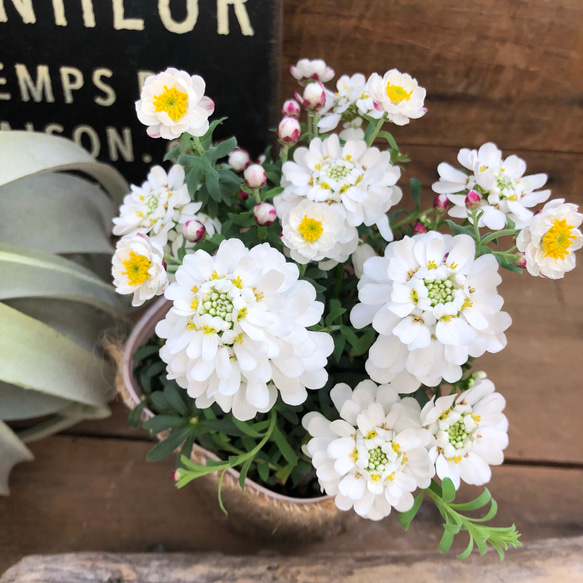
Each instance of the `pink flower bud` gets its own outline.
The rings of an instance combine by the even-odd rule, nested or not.
[[[324,87],[322,83],[318,81],[310,83],[305,87],[302,97],[296,91],[295,97],[305,108],[317,111],[324,107],[326,100],[326,96]]]
[[[414,234],[418,234],[427,233],[428,231],[427,227],[420,222],[417,222],[413,228],[413,232]]]
[[[293,99],[289,99],[284,102],[282,109],[282,115],[292,117],[300,117],[300,106],[297,101]]]
[[[245,201],[249,197],[249,193],[244,190],[241,189],[238,194],[238,197],[240,201]]]
[[[255,205],[253,209],[254,218],[257,224],[261,226],[267,226],[271,225],[276,221],[277,217],[276,211],[274,206],[269,203],[262,202]]]
[[[266,182],[266,173],[262,166],[258,164],[252,164],[245,169],[244,174],[244,178],[246,183],[249,188],[256,189],[261,188]]]
[[[465,206],[467,210],[472,210],[480,208],[482,199],[479,193],[471,189],[466,196],[465,201]]]
[[[277,133],[279,140],[285,144],[290,145],[297,143],[301,134],[301,130],[299,121],[292,117],[284,117],[279,124]]]
[[[442,213],[446,212],[449,206],[450,202],[448,198],[445,194],[440,194],[435,197],[433,203],[433,207],[435,211]]]
[[[525,269],[527,265],[526,256],[525,258],[525,253],[521,252],[518,252],[514,257],[514,262],[516,266],[522,269]]]
[[[236,148],[228,155],[228,163],[231,168],[237,172],[244,170],[251,162],[249,153],[245,150],[240,148]]]
[[[180,469],[176,469],[173,473],[172,475],[174,482],[178,482],[181,478],[181,476]]]
[[[183,234],[186,239],[191,242],[198,242],[202,241],[205,237],[206,233],[206,228],[203,223],[198,220],[190,220],[185,223],[183,227]]]

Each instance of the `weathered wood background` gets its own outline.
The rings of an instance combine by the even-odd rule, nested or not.
[[[296,87],[286,69],[301,57],[324,58],[338,73],[381,72],[394,67],[412,74],[427,90],[427,116],[393,132],[403,150],[413,157],[405,178],[418,175],[425,187],[436,179],[435,167],[442,160],[454,163],[458,149],[493,141],[508,154],[517,153],[526,159],[530,173],[547,172],[553,196],[583,203],[583,157],[583,4],[578,0],[457,0],[285,0],[282,69],[282,100],[292,95]],[[264,549],[285,552],[435,549],[441,528],[439,516],[428,506],[406,536],[393,518],[379,523],[357,522],[349,532],[307,548],[291,544],[261,543],[231,532],[211,503],[200,502],[193,488],[175,492],[170,478],[172,460],[149,465],[144,458],[150,445],[145,434],[127,430],[123,408],[117,406],[112,420],[81,425],[68,433],[32,445],[37,461],[17,467],[12,476],[12,497],[0,500],[0,572],[24,554],[89,550],[135,552],[162,549],[255,553]],[[511,438],[505,466],[495,470],[490,488],[500,505],[499,524],[516,522],[525,540],[583,534],[583,425],[580,420],[583,403],[581,384],[583,368],[583,267],[557,282],[506,273],[501,290],[514,323],[508,333],[509,347],[501,354],[482,358],[482,366],[507,398]]]

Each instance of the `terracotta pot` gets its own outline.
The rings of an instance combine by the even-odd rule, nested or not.
[[[323,538],[340,532],[351,513],[342,512],[335,505],[333,496],[325,496],[314,498],[294,498],[273,492],[249,479],[245,483],[245,494],[239,486],[239,473],[230,468],[225,475],[222,488],[222,498],[228,512],[229,522],[236,530],[259,537],[295,538],[303,540]],[[154,335],[156,323],[163,318],[172,304],[163,298],[152,305],[135,326],[124,348],[121,363],[121,378],[123,382],[118,384],[118,388],[126,405],[132,409],[141,401],[142,390],[134,374],[135,363],[131,356]],[[217,495],[218,474],[212,474],[196,479],[197,491],[204,491],[213,497],[213,502],[218,508]],[[218,459],[215,455],[195,444],[191,458],[197,463],[204,465],[207,459]],[[143,419],[151,418],[154,413],[144,408]]]

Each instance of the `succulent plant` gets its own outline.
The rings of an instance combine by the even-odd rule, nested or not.
[[[129,189],[127,183],[114,168],[96,161],[79,146],[63,138],[35,132],[0,132],[0,368],[0,494],[8,494],[8,474],[15,463],[33,458],[25,443],[54,433],[86,418],[100,418],[109,415],[107,403],[113,395],[112,382],[113,370],[99,347],[100,337],[106,328],[120,322],[126,305],[106,280],[113,247],[110,240],[111,221],[123,196]]]

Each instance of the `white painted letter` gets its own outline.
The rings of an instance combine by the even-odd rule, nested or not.
[[[113,0],[114,24],[114,28],[117,30],[125,29],[126,30],[144,30],[144,23],[143,19],[126,19],[124,15],[124,5],[123,0]]]
[[[74,99],[71,91],[79,89],[83,86],[83,74],[78,68],[62,66],[60,69],[61,82],[65,99],[65,103],[73,103]]]
[[[115,91],[101,80],[101,77],[111,78],[113,74],[111,70],[106,68],[98,68],[93,73],[92,80],[95,86],[105,94],[105,97],[101,96],[95,97],[94,101],[99,105],[106,107],[110,106],[115,103],[116,97]]]
[[[88,28],[92,28],[96,26],[92,0],[82,0],[82,7],[84,26]]]
[[[234,5],[234,11],[238,21],[241,31],[244,36],[253,36],[254,34],[245,5],[246,0],[217,0],[217,33],[221,35],[226,35],[230,34],[229,27],[229,22],[228,5]]]
[[[22,64],[16,64],[15,67],[22,101],[26,102],[30,101],[32,94],[32,99],[36,102],[42,102],[44,91],[46,103],[51,103],[55,102],[48,67],[47,65],[38,65],[36,83],[32,79],[26,65]]]
[[[6,101],[11,99],[11,94],[6,92],[2,92],[1,94],[0,92],[0,101]],[[8,82],[7,81],[5,77],[0,77],[0,86],[4,85]],[[0,71],[4,68],[4,64],[0,62]]]
[[[88,151],[91,156],[96,157],[99,155],[101,146],[98,134],[93,128],[87,125],[79,125],[74,128],[72,138],[76,143]],[[90,144],[90,148],[86,148],[83,143],[84,134],[88,136]]]
[[[163,24],[168,31],[177,34],[183,34],[193,30],[197,22],[199,11],[198,0],[186,0],[186,6],[187,14],[185,19],[181,22],[175,21],[172,16],[170,6],[170,0],[159,0],[158,6],[160,18]]]
[[[13,5],[20,15],[24,24],[32,24],[36,23],[36,19],[32,4],[32,0],[12,0]],[[4,4],[4,0],[0,0],[0,22],[7,22],[8,20]]]
[[[65,10],[63,0],[52,0],[53,5],[53,9],[55,17],[55,22],[57,26],[67,26],[67,22],[65,14]]]
[[[115,162],[119,160],[119,153],[125,162],[134,162],[134,157],[131,130],[127,127],[122,129],[123,139],[119,134],[115,127],[108,126],[106,129],[106,133],[108,144],[109,156],[110,160]]]
[[[53,123],[46,125],[43,131],[47,134],[51,135],[58,134],[62,134],[64,130],[64,128],[62,125],[54,123]]]

